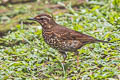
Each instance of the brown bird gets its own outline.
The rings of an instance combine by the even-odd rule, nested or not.
[[[36,21],[41,24],[42,28],[42,35],[44,39],[45,42],[53,48],[58,50],[63,56],[64,58],[64,62],[66,58],[67,57],[66,52],[74,52],[75,54],[76,56],[77,54],[77,64],[80,64],[78,63],[79,61],[78,53],[80,52],[76,51],[81,48],[83,46],[89,43],[94,43],[99,42],[108,43],[108,41],[106,41],[95,39],[95,38],[85,34],[83,34],[77,31],[72,30],[56,23],[53,18],[54,17],[49,16],[51,15],[45,14],[41,14],[33,18],[28,19],[31,20],[32,20]]]

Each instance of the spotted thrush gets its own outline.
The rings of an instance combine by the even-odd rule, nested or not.
[[[84,34],[81,33],[77,31],[72,30],[56,23],[54,19],[50,15],[46,14],[41,14],[33,18],[28,19],[31,20],[32,20],[36,21],[41,24],[42,28],[42,35],[44,39],[45,42],[51,47],[58,50],[63,56],[64,58],[64,62],[67,57],[66,52],[74,52],[75,54],[76,56],[77,54],[77,64],[80,64],[78,63],[79,61],[78,52],[79,54],[78,49],[79,49],[83,46],[89,43],[94,43],[99,42],[108,43],[108,41],[99,40],[91,36]]]

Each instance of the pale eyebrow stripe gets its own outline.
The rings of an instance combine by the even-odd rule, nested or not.
[[[39,18],[46,18],[50,20],[50,18],[46,16],[42,16]]]

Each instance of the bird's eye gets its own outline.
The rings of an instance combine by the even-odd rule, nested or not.
[[[40,18],[40,20],[43,20],[45,18]]]

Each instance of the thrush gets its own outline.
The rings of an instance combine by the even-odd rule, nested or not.
[[[78,49],[79,49],[85,45],[90,43],[94,43],[99,42],[108,43],[108,41],[99,40],[91,36],[81,33],[77,31],[75,31],[71,29],[65,27],[56,23],[54,19],[50,15],[46,14],[40,14],[33,18],[28,19],[31,20],[32,20],[36,21],[41,24],[42,28],[42,35],[44,39],[45,42],[51,47],[58,50],[63,56],[64,60],[64,62],[67,57],[66,51],[67,52],[74,52],[75,55],[77,55],[77,64],[79,64],[79,59],[78,52],[79,54]]]

